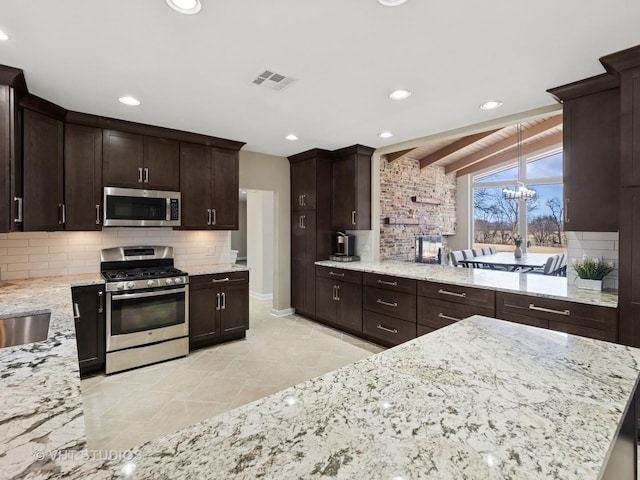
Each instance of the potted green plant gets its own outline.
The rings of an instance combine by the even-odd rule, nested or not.
[[[514,250],[514,257],[517,258],[521,258],[522,256],[522,252],[521,247],[523,240],[523,239],[519,234],[515,234],[513,237],[513,241],[516,248]]]
[[[578,288],[594,290],[602,290],[602,279],[615,269],[614,263],[610,262],[606,263],[600,258],[595,257],[590,259],[585,255],[582,260],[574,259],[572,266],[578,276],[577,280]]]

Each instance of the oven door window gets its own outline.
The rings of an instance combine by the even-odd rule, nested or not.
[[[185,291],[174,293],[168,293],[160,295],[146,296],[142,293],[128,294],[113,294],[111,301],[111,335],[121,335],[171,326],[185,323]],[[160,292],[156,291],[148,293],[155,294]]]
[[[106,215],[108,219],[115,220],[166,220],[167,214],[167,200],[164,198],[155,198],[123,196],[107,195]]]

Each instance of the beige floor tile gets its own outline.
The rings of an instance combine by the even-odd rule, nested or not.
[[[189,365],[188,368],[194,370],[201,370],[209,372],[217,372],[226,368],[231,362],[235,361],[238,357],[231,355],[217,354],[217,351],[216,354],[203,354],[194,362]]]
[[[166,433],[171,433],[179,430],[212,417],[231,408],[230,403],[203,402],[183,400],[171,400],[150,419],[151,422],[156,424]]]
[[[143,418],[151,418],[161,408],[174,397],[175,394],[170,392],[161,392],[138,390],[125,395],[120,395],[114,403],[112,407],[103,412],[101,416],[108,418],[119,420],[137,421]]]
[[[90,388],[85,388],[84,380],[81,383],[81,388],[83,395],[83,402],[85,413],[90,412],[94,412],[100,416],[107,410],[113,407],[114,403],[114,399],[118,399],[129,395],[142,389],[141,385],[134,385],[123,383],[115,383],[105,382],[103,378],[103,381],[94,385]]]
[[[243,388],[247,381],[243,379],[230,379],[219,376],[213,376],[205,379],[192,391],[187,395],[176,397],[183,400],[226,403],[234,400],[237,395]]]
[[[202,370],[197,370],[186,367],[180,367],[174,369],[171,374],[164,377],[158,382],[148,387],[147,391],[156,391],[182,393],[191,393],[204,379],[210,375],[210,372]]]
[[[232,402],[232,407],[235,408],[265,397],[277,392],[286,388],[278,385],[270,385],[246,384]]]

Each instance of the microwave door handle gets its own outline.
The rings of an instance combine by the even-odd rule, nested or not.
[[[185,293],[187,288],[183,287],[181,288],[165,290],[150,292],[112,295],[111,300],[116,301],[131,299],[150,297],[167,295],[171,294],[180,293]]]

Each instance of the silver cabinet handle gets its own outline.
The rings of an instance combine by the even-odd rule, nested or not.
[[[531,310],[538,311],[555,314],[566,316],[570,316],[570,310],[567,309],[563,310],[558,310],[550,309],[542,307],[535,306],[534,304],[529,304],[529,309]]]
[[[399,284],[395,281],[391,282],[390,281],[386,281],[379,279],[378,278],[377,283],[392,286],[396,286]]]
[[[453,321],[457,322],[463,320],[458,318],[449,316],[444,314],[440,312],[438,315],[438,317],[444,319]]]
[[[61,203],[62,204],[58,204],[58,206],[60,210],[59,224],[64,225],[66,220],[66,213],[65,204]]]
[[[302,197],[302,206],[306,206],[307,205],[306,202],[306,194],[303,194]]]
[[[97,205],[95,206],[96,210],[96,222],[95,220],[96,225],[100,225],[101,222],[100,217],[100,205]]]
[[[302,226],[302,216],[299,216],[299,218],[298,225],[300,229],[304,228]]]
[[[303,196],[304,195],[299,195],[299,206],[303,206],[304,205]]]
[[[228,282],[230,280],[229,277],[226,277],[222,279],[212,279],[212,282],[215,283],[219,283]]]
[[[140,166],[138,169],[138,183],[143,183],[143,170]]]
[[[466,293],[459,293],[447,291],[447,290],[440,289],[439,288],[438,293],[447,295],[454,296],[462,298],[466,298]]]
[[[306,227],[306,222],[305,224],[306,217],[307,216],[303,215],[301,217],[301,228],[305,229]]]
[[[211,208],[212,218],[211,225],[216,225],[217,218],[216,215],[216,210],[214,207],[212,210]]]
[[[335,302],[336,298],[336,285],[333,285],[332,290],[332,298]]]
[[[80,320],[81,315],[80,314],[78,302],[73,304],[74,316],[74,320]]]
[[[220,293],[217,293],[216,296],[216,309],[217,311],[220,310],[221,306],[220,305]]]
[[[377,324],[376,328],[390,333],[397,334],[398,332],[398,330],[394,328],[395,329],[392,329],[385,327],[380,324]]]
[[[186,287],[173,289],[165,290],[161,290],[150,292],[112,295],[111,301],[119,301],[131,299],[152,297],[155,296],[160,296],[186,292]]]
[[[568,212],[569,212],[568,207],[570,199],[569,198],[565,198],[564,203],[564,222],[566,223],[570,223],[569,215]]]
[[[211,220],[212,218],[211,213],[211,209],[207,209],[208,217],[207,225],[211,225]]]
[[[376,303],[381,304],[387,306],[394,307],[398,307],[398,303],[394,302],[393,303],[384,301],[382,299],[378,298],[376,302]]]
[[[340,298],[340,286],[338,285],[336,285],[336,300],[338,301],[342,300]]]
[[[149,183],[149,168],[144,168],[144,183]]]
[[[98,313],[101,314],[104,312],[103,301],[103,292],[98,292],[99,305],[98,306]]]
[[[221,309],[224,310],[226,309],[226,293],[224,292],[222,292],[222,304]]]
[[[15,219],[14,220],[15,223],[21,223],[23,220],[23,201],[22,197],[14,197],[14,201],[17,202],[17,215]]]
[[[352,220],[352,225],[356,225],[356,212],[355,210],[351,212]]]
[[[344,277],[345,275],[344,273],[334,272],[335,271],[331,271],[330,270],[329,275],[336,276]]]

